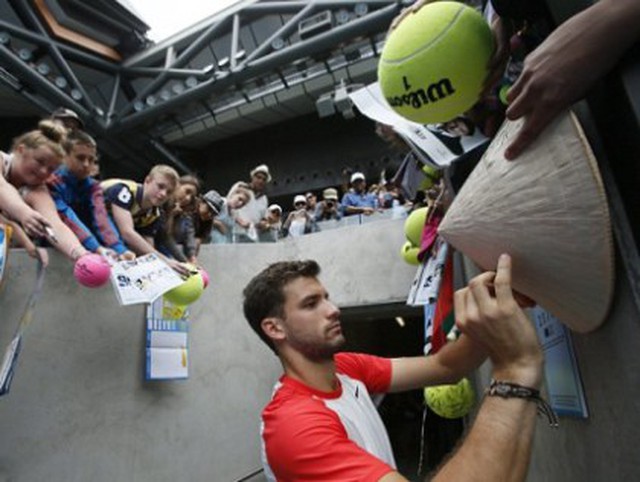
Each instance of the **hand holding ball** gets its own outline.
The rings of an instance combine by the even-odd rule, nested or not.
[[[74,276],[78,282],[84,286],[92,288],[102,286],[109,280],[111,269],[109,264],[101,255],[90,253],[80,257],[76,262],[74,268]]]
[[[488,71],[488,65],[494,49],[491,30],[481,14],[471,7],[452,1],[439,1],[424,5],[414,12],[407,14],[390,33],[383,49],[378,67],[378,77],[381,89],[389,105],[400,115],[410,120],[424,124],[446,122],[468,110],[476,103],[483,88]]]
[[[194,268],[194,272],[180,285],[165,293],[164,296],[168,301],[177,306],[186,306],[196,301],[201,295],[204,289],[204,281],[201,272]]]

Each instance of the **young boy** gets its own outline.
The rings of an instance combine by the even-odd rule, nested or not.
[[[128,251],[108,216],[102,189],[97,181],[90,176],[94,165],[97,161],[97,148],[95,140],[88,134],[80,130],[71,130],[67,136],[64,145],[66,151],[65,164],[56,170],[47,182],[48,187],[54,200],[60,217],[79,239],[87,250],[101,254],[105,254],[122,259],[132,259],[136,256],[132,251]]]
[[[154,252],[161,255],[164,260],[174,269],[180,273],[188,274],[189,270],[185,266],[174,260],[168,259],[155,249],[153,239],[161,223],[162,210],[161,206],[171,198],[178,184],[179,176],[174,169],[166,165],[156,165],[149,173],[142,184],[130,180],[114,179],[105,180],[100,184],[104,191],[105,202],[114,222],[127,246],[138,255],[148,254]]]

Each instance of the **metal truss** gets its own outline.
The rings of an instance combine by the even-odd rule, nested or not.
[[[8,0],[14,15],[4,15],[0,23],[0,80],[46,113],[59,106],[65,106],[77,112],[92,132],[111,143],[115,156],[145,165],[147,157],[160,155],[183,170],[188,169],[162,141],[166,133],[207,117],[213,120],[231,106],[253,102],[275,89],[287,89],[300,79],[332,74],[334,70],[377,56],[390,22],[410,0],[383,0],[246,1],[209,18],[176,36],[119,61],[92,51],[81,44],[62,41],[51,33],[38,8],[44,0]]]

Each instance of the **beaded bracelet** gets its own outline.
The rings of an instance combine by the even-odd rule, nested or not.
[[[490,384],[485,393],[489,396],[497,396],[503,398],[519,398],[532,401],[537,404],[537,411],[539,415],[546,415],[549,425],[553,428],[557,428],[559,424],[558,418],[553,408],[541,396],[539,390],[510,382],[492,379]]]

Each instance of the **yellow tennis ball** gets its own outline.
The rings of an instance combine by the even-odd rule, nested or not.
[[[420,251],[420,247],[414,246],[411,242],[407,241],[403,245],[401,249],[401,255],[405,262],[411,265],[419,265],[420,261],[418,255]]]
[[[406,219],[404,224],[404,228],[406,239],[414,246],[420,246],[423,230],[426,223],[428,211],[428,207],[422,207],[412,211]]]
[[[424,390],[425,402],[434,413],[444,418],[453,419],[462,417],[468,414],[475,402],[475,395],[468,378],[464,378],[456,384],[427,387]]]
[[[179,306],[186,306],[191,304],[197,300],[203,292],[204,286],[202,275],[196,269],[182,284],[165,293],[163,296],[173,304]]]
[[[382,92],[388,103],[398,114],[412,121],[424,124],[446,122],[468,110],[477,102],[488,72],[487,66],[494,49],[493,37],[489,26],[480,13],[471,7],[452,1],[439,1],[423,5],[417,12],[409,13],[387,37],[378,66],[378,78]]]

